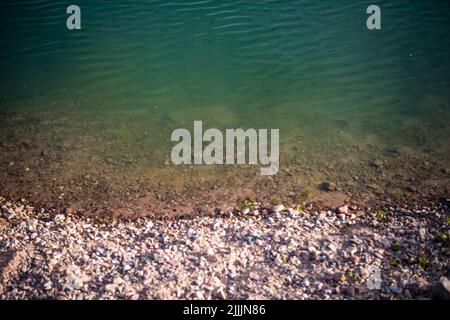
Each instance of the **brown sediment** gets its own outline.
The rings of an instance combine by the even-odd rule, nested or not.
[[[291,124],[282,132],[282,143],[280,171],[275,176],[260,176],[258,166],[173,166],[170,160],[170,129],[163,133],[142,121],[134,124],[133,129],[122,130],[127,121],[116,119],[104,121],[101,115],[94,117],[87,124],[77,120],[76,115],[47,114],[32,118],[18,114],[9,118],[6,125],[1,128],[0,149],[0,193],[11,199],[25,199],[34,205],[49,210],[75,212],[90,216],[135,218],[141,216],[195,216],[235,210],[241,200],[249,197],[266,206],[281,202],[294,206],[313,204],[319,208],[336,207],[338,203],[349,202],[370,205],[382,202],[409,203],[448,196],[450,173],[449,144],[446,144],[445,129],[439,121],[434,128],[411,124],[410,142],[394,147],[384,141],[389,139],[376,127],[371,126],[368,134],[362,135],[347,122],[340,124],[345,129],[329,127],[325,130],[309,133],[310,141],[302,134],[285,134]],[[323,181],[333,181],[333,192],[323,190]]]

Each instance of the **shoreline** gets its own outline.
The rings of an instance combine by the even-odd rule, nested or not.
[[[450,241],[449,198],[431,205],[423,204],[413,208],[392,205],[385,210],[360,207],[354,204],[344,205],[332,210],[318,210],[308,206],[300,210],[279,205],[269,208],[252,203],[238,212],[183,219],[169,219],[141,218],[131,221],[112,219],[108,222],[100,222],[78,214],[49,213],[44,210],[37,211],[22,202],[9,203],[1,197],[0,240],[1,246],[0,299],[427,299],[435,297],[445,298],[448,293],[438,281],[448,281],[450,258]],[[380,289],[370,290],[367,285],[373,266],[379,267],[381,276]]]

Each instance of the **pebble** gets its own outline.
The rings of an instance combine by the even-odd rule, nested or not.
[[[326,212],[308,207],[301,213],[278,204],[272,211],[279,214],[268,215],[270,209],[259,208],[258,215],[223,217],[203,217],[173,221],[144,218],[134,221],[121,221],[106,225],[97,225],[93,220],[77,215],[50,215],[43,212],[37,213],[24,207],[10,219],[0,233],[1,246],[0,260],[4,251],[13,252],[13,258],[8,264],[17,276],[4,277],[0,284],[0,299],[16,299],[46,297],[77,299],[81,297],[92,299],[238,299],[243,297],[263,299],[349,299],[384,299],[389,294],[395,298],[425,298],[430,296],[429,288],[444,271],[448,258],[443,252],[442,242],[432,241],[424,245],[427,234],[434,235],[438,231],[448,234],[447,226],[441,223],[446,214],[445,209],[389,207],[390,222],[379,221],[380,228],[372,225],[374,210],[362,209],[356,224],[351,225],[352,216],[345,213]],[[382,279],[390,279],[381,283],[381,290],[363,290],[373,273],[374,265],[382,269]],[[389,260],[392,256],[391,244],[394,240],[401,244],[401,266],[390,266]],[[444,277],[436,286],[436,296],[442,297],[449,287],[448,279]],[[425,272],[417,263],[418,253],[425,255],[431,263]],[[4,202],[1,212],[8,214],[8,209],[17,208],[24,204],[11,203],[8,208]],[[421,288],[415,291],[404,283],[404,279],[409,279]],[[343,215],[342,221],[335,218]],[[327,222],[317,224],[317,220]]]
[[[285,206],[281,204],[277,205],[276,204],[273,208],[272,206],[272,211],[275,213],[279,213],[285,210]]]
[[[322,183],[322,186],[324,190],[329,191],[335,191],[336,189],[336,184],[334,182],[326,181]]]
[[[420,228],[419,231],[419,236],[421,241],[425,241],[426,239],[426,229],[424,228]]]

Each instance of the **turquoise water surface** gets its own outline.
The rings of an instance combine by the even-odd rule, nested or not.
[[[402,149],[417,160],[427,156],[444,167],[449,158],[450,48],[450,1],[376,1],[382,12],[382,30],[370,31],[366,28],[366,8],[375,1],[235,1],[202,0],[198,1],[75,1],[82,13],[82,30],[69,31],[66,27],[68,1],[4,1],[0,6],[2,31],[0,57],[0,116],[3,148],[2,157],[3,175],[10,185],[34,182],[32,188],[76,190],[78,176],[97,175],[102,177],[105,187],[112,183],[134,185],[134,174],[157,183],[165,171],[164,181],[177,180],[185,184],[198,172],[193,168],[185,178],[168,163],[171,149],[170,134],[175,128],[184,127],[191,129],[194,120],[203,120],[204,127],[231,128],[279,128],[283,164],[296,170],[300,181],[318,182],[337,173],[342,163],[349,179],[360,173],[350,172],[344,164],[384,157],[389,151]],[[226,176],[227,170],[207,168],[201,178]],[[311,165],[317,177],[304,173]],[[322,161],[333,166],[313,165]],[[4,186],[4,192],[13,192]]]

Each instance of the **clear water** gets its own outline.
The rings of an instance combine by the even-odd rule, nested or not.
[[[51,178],[60,180],[62,171],[71,179],[91,173],[104,177],[121,175],[120,181],[129,181],[134,173],[155,183],[164,172],[164,181],[178,181],[185,186],[200,170],[202,179],[222,180],[229,172],[220,168],[190,168],[185,177],[167,162],[170,156],[170,133],[177,127],[192,128],[193,120],[203,120],[205,127],[232,128],[281,128],[282,165],[297,167],[295,184],[307,180],[313,184],[338,172],[356,176],[347,167],[339,169],[351,153],[353,161],[366,162],[393,148],[406,148],[418,158],[427,157],[444,167],[449,157],[450,41],[450,1],[377,1],[382,10],[382,31],[369,31],[366,27],[366,8],[374,1],[234,1],[205,0],[193,1],[76,1],[82,12],[82,31],[70,31],[65,28],[67,1],[29,1],[1,2],[0,101],[3,146],[6,150],[1,157],[5,176],[11,181],[41,181],[34,188],[55,188],[42,182]],[[39,150],[44,148],[49,160],[39,164]],[[17,165],[43,174],[17,173]],[[307,163],[318,176],[313,177],[303,172]],[[245,185],[245,178],[238,179],[233,184]],[[32,140],[23,150],[22,139]],[[175,185],[169,184],[166,190],[173,190]],[[321,166],[321,160],[332,167]]]

